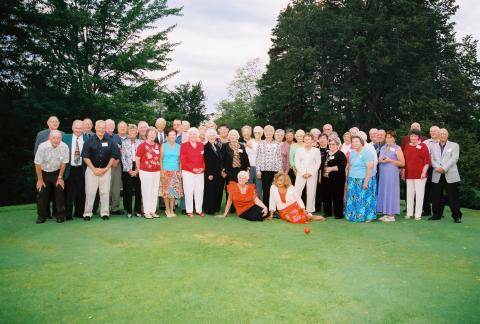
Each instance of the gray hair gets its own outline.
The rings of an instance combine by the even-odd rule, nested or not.
[[[150,128],[149,126],[146,133],[147,137],[150,132],[154,132],[156,137],[157,135],[157,131],[155,127],[150,126]]]
[[[237,138],[238,140],[240,137],[240,136],[237,130],[233,129],[231,129],[228,133],[229,138],[231,135],[235,135]]]
[[[247,179],[247,181],[249,177],[249,173],[246,171],[243,170],[239,172],[237,176],[237,180],[241,178],[239,177],[243,177]]]
[[[194,132],[197,136],[199,135],[199,131],[198,128],[194,127],[191,127],[187,132],[188,136],[192,135]]]

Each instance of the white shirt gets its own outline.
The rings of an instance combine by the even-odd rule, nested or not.
[[[295,152],[295,166],[297,170],[297,177],[303,176],[304,174],[309,173],[315,176],[318,174],[318,171],[321,164],[321,158],[320,149],[313,147],[307,150],[303,147],[299,147]]]
[[[365,146],[372,154],[374,162],[372,173],[372,176],[375,176],[377,172],[378,158],[377,153],[372,143],[366,143]]]
[[[251,167],[255,167],[256,165],[256,161],[258,146],[259,145],[255,140],[251,139],[247,142],[251,144],[252,148],[249,148],[245,143],[245,149],[248,156],[249,162]]]
[[[165,136],[164,132],[158,132],[157,137],[159,143],[162,144],[165,142]]]
[[[78,166],[82,165],[82,160],[81,155],[83,148],[84,141],[83,139],[83,135],[77,136],[73,134],[72,135],[72,139],[70,157],[70,165],[73,166]],[[76,147],[76,143],[78,137],[79,152],[80,154],[80,162],[79,164],[75,164],[74,161],[74,155]]]
[[[275,185],[272,185],[270,189],[269,208],[270,211],[282,210],[294,203],[297,202],[301,208],[306,208],[302,200],[298,195],[294,187],[295,186],[289,186],[286,193],[285,198],[285,204],[281,199],[278,189]]]

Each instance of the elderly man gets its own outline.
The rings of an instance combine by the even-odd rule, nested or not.
[[[87,140],[87,136],[84,132],[83,122],[80,120],[75,120],[72,125],[73,134],[66,134],[62,139],[69,149],[69,158],[67,163],[64,177],[65,181],[65,198],[66,220],[72,220],[74,216],[82,219],[85,205],[85,183],[84,174],[85,170],[81,155],[84,144]],[[73,212],[73,208],[75,208],[75,212]]]
[[[96,133],[92,132],[93,124],[92,120],[89,118],[85,118],[83,121],[83,133],[88,137],[92,136]]]
[[[35,157],[38,148],[40,144],[48,140],[50,135],[51,131],[56,130],[59,128],[60,124],[59,119],[55,116],[50,116],[47,121],[47,124],[48,128],[41,131],[37,133],[33,151]]]
[[[182,123],[182,143],[188,142],[188,132],[191,126],[189,121],[185,120],[183,120]]]
[[[64,222],[65,213],[64,198],[64,182],[63,177],[65,170],[65,166],[68,161],[68,148],[66,144],[62,142],[62,133],[57,130],[52,130],[47,141],[40,144],[35,155],[35,168],[37,179],[36,187],[37,191],[37,205],[38,217],[36,223],[39,224],[44,223],[49,215],[49,206],[50,196],[53,191],[55,197],[56,211],[56,217],[58,223]]]
[[[139,139],[143,140],[144,141],[146,140],[147,132],[147,131],[149,127],[148,123],[145,121],[140,121],[137,126],[138,131],[138,135]]]
[[[460,209],[459,186],[460,178],[457,163],[459,156],[459,145],[448,140],[448,131],[443,128],[439,130],[439,143],[433,144],[431,154],[433,171],[432,176],[432,187],[433,215],[428,220],[439,220],[443,215],[443,211],[445,203],[443,195],[444,189],[446,189],[448,201],[450,208],[452,217],[455,223],[461,223],[462,214]]]
[[[111,168],[110,199],[110,214],[119,215],[123,213],[120,209],[120,195],[122,184],[122,179],[120,158],[120,154],[118,154],[118,158],[113,161]],[[107,119],[105,122],[106,128],[105,137],[109,138],[113,142],[117,145],[118,150],[119,152],[121,148],[122,140],[119,135],[114,133],[115,129],[115,122],[111,119]],[[126,126],[125,128],[125,134],[126,132]]]
[[[329,138],[330,136],[333,132],[333,127],[332,125],[327,123],[328,124],[323,125],[323,133],[327,135]]]
[[[165,143],[166,141],[165,126],[166,128],[166,120],[163,118],[158,118],[155,123],[155,127],[157,130],[157,136],[155,140],[156,143],[161,144]]]
[[[120,137],[121,141],[126,140],[128,136],[127,132],[128,126],[126,122],[124,121],[120,121],[117,125],[117,135]]]
[[[111,168],[115,160],[119,160],[120,156],[118,146],[115,142],[105,135],[106,123],[102,120],[97,120],[95,126],[96,134],[89,139],[85,144],[82,152],[82,156],[87,167],[85,174],[85,186],[86,198],[84,216],[84,221],[91,221],[93,205],[96,193],[98,188],[100,194],[100,214],[103,220],[108,220],[110,212],[109,206],[109,202],[111,175]]]
[[[427,181],[425,186],[425,190],[423,208],[422,216],[431,216],[432,212],[432,205],[431,207],[432,200],[431,196],[433,167],[430,166],[427,173]],[[435,125],[430,127],[430,138],[425,140],[424,142],[427,146],[429,150],[431,158],[432,159],[431,153],[434,145],[438,144],[439,130],[441,129]]]
[[[226,125],[220,125],[218,128],[219,135],[218,139],[218,143],[222,145],[228,143],[229,141],[228,137],[229,129]]]

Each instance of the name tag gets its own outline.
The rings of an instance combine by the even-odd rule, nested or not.
[[[201,152],[202,156],[204,153],[203,149]]]
[[[451,152],[453,150],[449,148],[450,149],[445,150],[448,152]]]
[[[328,159],[332,160],[336,157],[334,156],[330,156],[330,158]]]
[[[242,149],[238,149],[239,153],[243,153],[243,150]]]
[[[417,145],[416,147],[417,149],[421,149],[423,147],[421,145]]]
[[[106,142],[102,142],[102,147],[108,147],[108,143]]]
[[[390,148],[390,151],[395,152],[397,150],[394,148]]]

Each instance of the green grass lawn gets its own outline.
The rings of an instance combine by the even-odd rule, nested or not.
[[[95,217],[90,223],[77,220],[61,224],[51,221],[41,225],[35,225],[36,212],[33,205],[0,208],[0,322],[49,323],[115,322],[158,323],[188,322],[192,323],[247,322],[270,323],[290,322],[299,323],[369,323],[469,323],[480,322],[480,212],[464,209],[464,224],[454,224],[449,216],[437,222],[407,220],[401,219],[395,223],[356,224],[341,220],[330,219],[324,223],[312,223],[310,236],[304,235],[304,225],[287,224],[278,220],[262,223],[253,223],[233,217],[222,219],[210,217],[189,219],[184,216],[151,220],[113,216],[109,222]]]

